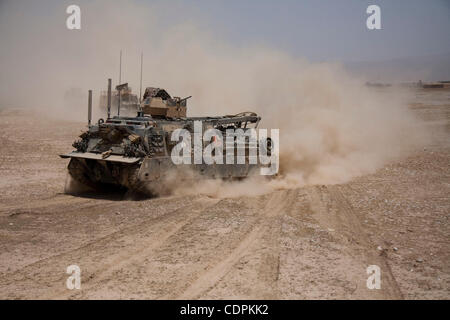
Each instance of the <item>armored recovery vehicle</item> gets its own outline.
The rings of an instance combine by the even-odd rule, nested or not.
[[[82,133],[72,146],[77,150],[67,154],[59,155],[63,158],[69,158],[68,171],[71,177],[78,182],[94,189],[100,189],[107,186],[116,186],[134,192],[156,195],[167,192],[167,179],[175,177],[175,184],[177,179],[220,178],[224,179],[243,178],[258,172],[259,164],[251,164],[247,161],[243,164],[225,164],[199,164],[174,164],[171,158],[171,151],[178,142],[172,141],[171,136],[174,130],[181,128],[186,129],[193,137],[194,121],[201,121],[203,132],[210,127],[224,132],[228,129],[246,128],[257,127],[260,117],[250,111],[235,115],[211,117],[186,117],[187,101],[190,97],[182,99],[178,97],[171,97],[166,90],[159,88],[146,88],[140,108],[135,117],[119,116],[110,117],[111,87],[111,82],[109,78],[108,99],[108,115],[106,120],[101,119],[95,124],[91,124],[92,92],[89,92],[88,124],[88,130]],[[256,145],[251,145],[246,141],[245,148],[248,156],[250,148]],[[268,140],[265,148],[271,147]],[[258,141],[256,148],[260,146]],[[208,143],[202,142],[204,146]]]

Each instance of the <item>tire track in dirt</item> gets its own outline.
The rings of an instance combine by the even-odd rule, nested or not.
[[[98,273],[98,269],[102,269],[107,261],[106,272],[114,267],[114,262],[119,263],[123,259],[139,254],[147,246],[138,242],[146,236],[149,243],[163,243],[164,234],[174,228],[173,233],[177,230],[177,224],[189,221],[189,210],[186,215],[186,209],[191,209],[194,214],[202,212],[196,208],[208,207],[219,200],[202,198],[195,201],[187,207],[181,203],[178,207],[160,216],[146,219],[138,225],[133,225],[114,232],[75,249],[37,261],[11,273],[0,277],[0,287],[5,288],[2,292],[12,294],[16,291],[27,296],[38,298],[45,296],[49,298],[56,298],[67,293],[64,280],[66,279],[65,268],[71,264],[79,264],[83,272],[83,285],[104,272]],[[51,287],[53,292],[57,290],[56,294],[46,295]],[[134,249],[130,254],[126,247]],[[153,234],[147,229],[155,229]],[[157,199],[162,202],[166,199]]]
[[[364,261],[358,261],[365,266],[376,265],[380,266],[382,274],[382,290],[374,290],[372,296],[377,299],[403,299],[403,295],[394,277],[386,260],[381,253],[377,252],[375,246],[371,244],[368,235],[366,234],[358,216],[344,196],[345,189],[345,185],[333,185],[329,186],[317,186],[309,189],[311,200],[311,206],[314,212],[314,216],[321,225],[334,229],[336,236],[344,239],[348,244],[346,249],[352,257],[359,257]]]
[[[89,223],[93,224],[103,221],[119,202],[105,199],[85,198],[62,194],[58,194],[38,201],[22,202],[15,206],[3,206],[3,212],[0,211],[0,236],[2,240],[0,247],[0,277],[6,274],[11,274],[32,264],[67,252],[87,243],[99,236],[94,234],[90,235],[86,238],[81,236],[91,228],[82,222],[88,219],[95,218]],[[51,243],[50,247],[45,243]],[[104,227],[102,231],[106,231]]]
[[[179,201],[178,197],[159,198],[143,201],[110,200],[116,195],[107,195],[111,199],[76,197],[71,195],[59,194],[53,197],[37,201],[33,201],[31,205],[8,206],[4,214],[0,216],[0,224],[3,228],[1,236],[6,235],[5,242],[0,247],[0,256],[2,260],[0,264],[0,277],[20,270],[40,261],[44,261],[73,251],[119,232],[121,227],[121,217],[126,217],[128,226],[133,226],[135,220],[151,219],[156,218],[152,211],[152,217],[148,218],[143,207],[156,209],[162,216],[174,208],[183,206]],[[55,236],[61,244],[56,244],[47,252],[39,252],[42,242],[54,242]],[[17,262],[12,271],[6,271],[8,256],[13,256]],[[19,239],[24,239],[25,237],[39,239],[17,246]],[[28,253],[25,262],[22,255],[26,254],[26,250],[33,250],[35,253]],[[131,214],[130,208],[141,215]],[[42,227],[47,228],[52,231],[47,233]],[[40,229],[44,231],[37,234],[36,229]],[[103,225],[90,227],[90,224],[95,225],[101,224]],[[119,217],[121,211],[126,214]],[[94,233],[100,231],[100,235]],[[88,238],[82,236],[84,233]]]
[[[296,190],[289,190],[274,192],[263,206],[257,225],[253,227],[249,233],[244,237],[232,251],[216,263],[209,265],[206,272],[201,273],[194,282],[189,285],[180,295],[173,297],[177,299],[196,299],[200,298],[215,287],[249,251],[260,240],[266,235],[270,235],[267,241],[271,243],[271,254],[276,259],[269,259],[265,261],[270,263],[272,267],[260,269],[259,272],[267,273],[275,273],[268,276],[266,274],[264,279],[271,279],[271,282],[277,282],[279,267],[279,249],[277,243],[281,221],[275,222],[276,218],[282,216],[286,210],[288,210],[295,199],[296,194]],[[267,285],[273,295],[273,283]],[[275,229],[275,233],[270,231]]]
[[[110,256],[107,263],[103,264],[90,274],[88,279],[83,282],[83,292],[87,292],[94,289],[99,285],[112,278],[114,273],[118,270],[123,269],[128,265],[133,264],[137,264],[151,255],[154,250],[162,245],[168,239],[175,234],[187,224],[202,214],[205,210],[221,201],[218,199],[207,199],[195,203],[189,206],[179,208],[160,218],[153,227],[157,230],[144,239],[140,239],[141,241],[133,243],[131,250],[126,250],[123,254],[120,250],[117,254]],[[134,237],[139,234],[145,234],[144,230],[148,227],[146,223],[135,229],[131,234],[127,232],[120,232],[125,233],[124,237]],[[76,296],[79,294],[67,294],[67,290],[61,290],[61,292],[47,297],[50,299],[64,299],[72,296]]]
[[[64,211],[64,209],[72,207],[78,205],[83,204],[83,206],[89,205],[95,202],[95,205],[99,205],[110,202],[109,200],[91,199],[82,198],[64,194],[57,194],[52,197],[44,199],[23,202],[17,205],[0,205],[0,216],[12,216],[20,214],[26,214],[32,212],[47,210],[52,211],[51,208],[58,207],[60,211]],[[81,207],[75,207],[79,209]]]
[[[375,264],[380,266],[382,270],[383,278],[382,282],[384,291],[387,299],[404,299],[404,297],[388,263],[383,250],[380,254],[376,252],[374,246],[370,241],[362,226],[360,218],[357,216],[348,200],[345,197],[342,190],[349,187],[347,186],[331,186],[331,195],[337,200],[350,221],[353,229],[358,235],[361,240],[366,247],[365,253],[366,255],[366,261],[370,264]]]

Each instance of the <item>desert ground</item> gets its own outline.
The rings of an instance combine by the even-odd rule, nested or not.
[[[345,184],[323,185],[309,185],[292,189],[282,189],[256,196],[214,197],[200,194],[184,196],[175,195],[149,199],[129,200],[124,195],[116,193],[72,195],[64,193],[67,161],[57,155],[72,150],[71,144],[86,124],[78,121],[58,120],[26,109],[2,108],[0,114],[0,298],[7,299],[248,299],[450,299],[450,90],[417,90],[410,106],[426,123],[433,135],[432,143],[379,169],[375,173],[355,178]],[[66,268],[73,263],[81,267],[81,289],[69,290],[66,286]],[[367,289],[368,265],[378,265],[381,269],[381,289]]]

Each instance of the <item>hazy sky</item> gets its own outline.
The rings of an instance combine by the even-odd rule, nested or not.
[[[403,57],[450,53],[450,0],[337,0],[230,0],[224,1],[184,0],[182,1],[172,1],[174,10],[165,13],[168,19],[189,19],[190,15],[205,28],[235,44],[245,46],[252,43],[262,44],[288,51],[296,55],[306,57],[310,60],[329,60],[348,61],[381,60]],[[370,4],[380,5],[382,30],[368,30],[366,26],[367,15],[366,10]]]
[[[237,43],[257,42],[268,43],[314,60],[370,60],[387,59],[399,57],[446,53],[450,52],[450,0],[387,0],[373,0],[369,1],[359,0],[291,0],[275,1],[271,0],[207,1],[196,1],[186,1],[205,14],[211,27]],[[365,23],[368,16],[365,9],[371,4],[380,5],[382,30],[368,30]]]
[[[106,79],[112,77],[117,81],[119,51],[124,50],[122,75],[134,88],[138,88],[140,52],[144,52],[144,82],[163,85],[190,94],[192,78],[196,75],[199,88],[212,81],[222,81],[217,88],[230,85],[225,79],[242,78],[272,65],[285,64],[287,70],[299,68],[303,61],[316,62],[330,61],[332,65],[342,65],[355,74],[371,80],[389,81],[444,80],[450,78],[450,0],[374,0],[370,1],[356,0],[229,0],[225,1],[201,0],[116,1],[112,0],[0,0],[0,104],[16,103],[19,96],[26,104],[35,103],[34,95],[61,93],[75,87],[86,93],[88,88],[102,89]],[[66,9],[71,3],[81,7],[81,30],[68,30],[66,26],[67,14]],[[381,30],[367,30],[367,8],[371,3],[381,7]],[[367,61],[427,56],[409,63],[398,62],[385,64],[383,68]],[[360,68],[370,66],[370,71]],[[443,59],[432,55],[444,55]]]
[[[361,0],[234,0],[221,1],[195,0],[161,1],[136,0],[137,3],[161,3],[158,23],[170,25],[185,21],[192,21],[216,36],[235,46],[262,45],[272,47],[315,61],[329,60],[334,61],[351,61],[382,60],[394,58],[446,53],[450,52],[450,0],[373,0],[369,1]],[[82,11],[82,22],[85,27],[95,23],[93,15],[83,11],[83,5],[87,1],[53,1],[45,0],[35,1],[13,0],[15,7],[21,6],[23,11],[32,11],[35,20],[44,22],[50,17],[60,14],[62,24],[66,17],[64,10],[70,4],[79,4]],[[380,5],[382,30],[367,30],[365,22],[367,18],[366,7],[371,4]],[[0,0],[0,17],[8,15],[7,0]],[[113,6],[120,1],[107,1],[109,6]],[[153,14],[148,12],[150,20]]]

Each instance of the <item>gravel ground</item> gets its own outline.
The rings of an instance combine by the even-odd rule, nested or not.
[[[60,159],[57,155],[68,151],[73,140],[84,127],[83,123],[50,119],[20,109],[0,109],[0,298],[13,299],[95,299],[99,298],[142,299],[186,298],[339,299],[450,299],[450,229],[448,220],[450,211],[450,97],[448,91],[418,91],[412,107],[426,122],[433,134],[433,141],[423,149],[380,169],[374,174],[359,177],[345,184],[307,186],[302,188],[279,190],[254,197],[216,198],[200,194],[193,196],[173,196],[136,201],[126,200],[121,194],[96,194],[77,196],[64,194],[67,161]],[[72,291],[66,288],[66,267],[72,264],[79,265],[82,271],[81,289]],[[366,286],[368,265],[378,265],[381,269],[381,289],[369,290]]]

